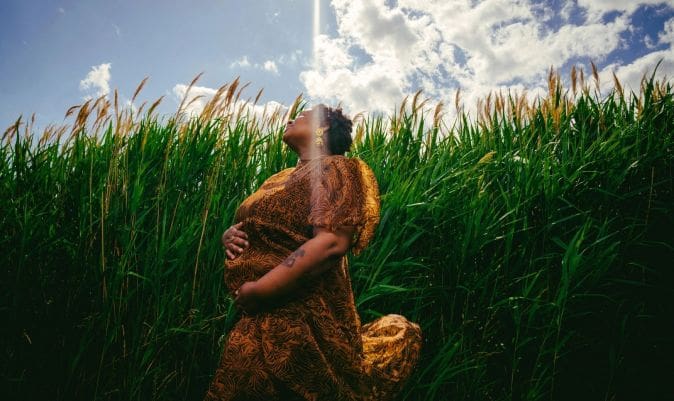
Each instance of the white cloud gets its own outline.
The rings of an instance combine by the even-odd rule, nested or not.
[[[138,111],[138,109],[135,104],[132,103],[131,99],[126,99],[123,103],[123,104],[126,108],[131,110],[134,115],[136,115]]]
[[[574,1],[566,1],[560,12],[560,15],[564,21],[568,21],[570,18],[575,4]]]
[[[251,64],[246,55],[245,55],[240,58],[234,61],[230,64],[230,68],[241,67],[245,67],[243,68],[250,66]]]
[[[481,98],[494,90],[526,92],[529,98],[546,92],[548,70],[550,66],[558,68],[578,58],[590,58],[597,63],[603,61],[610,53],[624,45],[621,35],[631,28],[629,14],[636,10],[638,4],[657,4],[663,1],[615,1],[601,0],[595,4],[582,0],[578,0],[578,6],[587,9],[588,15],[600,15],[611,10],[623,11],[607,24],[593,17],[583,25],[567,24],[554,31],[544,22],[553,15],[534,2],[527,0],[487,0],[476,2],[472,0],[399,0],[393,4],[385,0],[332,0],[337,22],[337,37],[319,36],[315,43],[315,62],[300,73],[300,79],[312,100],[341,102],[347,111],[390,111],[407,94],[423,89],[423,96],[452,105],[456,89],[460,88],[467,111]],[[563,7],[561,16],[568,20],[573,8]],[[667,33],[659,41],[670,40]],[[621,71],[627,75],[629,67]]]
[[[64,8],[60,7],[59,6],[58,11],[60,14],[65,14],[65,12]]]
[[[670,46],[670,49],[650,53],[625,65],[611,64],[602,69],[599,75],[601,84],[601,88],[604,93],[613,87],[613,71],[615,73],[628,94],[631,90],[639,94],[640,83],[645,74],[650,77],[657,63],[662,59],[662,63],[658,66],[657,77],[666,77],[671,80],[674,76],[674,51]]]
[[[79,86],[80,90],[85,91],[92,89],[96,91],[94,96],[98,97],[109,94],[110,90],[109,82],[111,77],[110,71],[111,63],[104,63],[97,66],[92,66],[92,68],[83,80],[80,81]],[[90,93],[83,98],[86,100],[92,97]]]
[[[180,104],[187,94],[187,96],[183,104],[183,111],[189,116],[199,115],[203,110],[206,105],[213,97],[216,93],[217,89],[206,87],[193,85],[187,93],[188,85],[182,84],[177,84],[171,89],[177,103]],[[266,114],[268,116],[275,111],[283,113],[287,111],[288,107],[276,101],[272,101],[262,104],[255,104],[241,99],[237,99],[231,110],[237,110],[242,107],[244,112],[255,116],[261,121]],[[196,97],[200,97],[193,101]]]
[[[368,0],[356,1],[334,0],[333,4],[340,20],[349,23],[339,23],[339,31],[342,36],[347,37],[356,42],[376,58],[382,60],[397,59],[404,63],[408,63],[415,53],[413,48],[420,40],[418,29],[415,29],[413,22],[398,8],[389,8],[385,6],[383,1],[376,1]]]
[[[281,54],[277,59],[278,64],[296,64],[302,61],[302,57],[303,53],[301,49],[297,49],[287,54]]]
[[[119,37],[121,37],[121,31],[118,25],[112,23],[113,28],[116,36]]]
[[[271,73],[275,75],[279,75],[279,65],[294,64],[298,64],[302,59],[302,50],[298,49],[285,54],[281,54],[275,59],[269,59],[261,63],[252,63],[249,59],[247,55],[245,55],[235,60],[230,64],[230,68],[251,68],[260,69]]]
[[[214,96],[217,91],[216,89],[194,85],[190,88],[189,95],[187,93],[188,85],[182,84],[176,84],[172,91],[174,95],[177,99],[178,103],[182,102],[186,94],[189,96],[183,103],[184,110],[189,114],[199,114],[203,109],[210,99]],[[201,97],[193,101],[192,100],[200,96]]]
[[[278,75],[278,68],[276,64],[273,60],[268,60],[263,63],[263,69],[267,71],[271,72],[276,75]]]
[[[629,16],[640,7],[646,5],[656,5],[665,4],[670,6],[674,6],[674,1],[670,0],[577,0],[578,6],[586,10],[588,21],[599,22],[602,16],[609,12],[616,11],[625,13]]]
[[[665,22],[663,31],[659,33],[658,37],[661,44],[664,43],[674,44],[674,17]]]
[[[406,79],[403,72],[390,63],[372,63],[359,67],[354,65],[354,60],[348,52],[348,45],[343,38],[329,38],[323,34],[316,39],[317,68],[300,72],[300,79],[307,89],[308,95],[319,100],[328,100],[333,97],[343,101],[345,107],[352,110],[387,109],[392,99],[399,100],[403,97],[403,93],[400,82]]]

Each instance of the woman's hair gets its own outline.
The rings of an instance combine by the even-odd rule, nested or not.
[[[320,125],[327,126],[328,139],[327,142],[329,152],[334,155],[338,154],[342,155],[351,148],[352,140],[351,134],[352,130],[352,121],[342,113],[342,108],[332,108],[323,104],[319,104],[314,107],[322,118]]]

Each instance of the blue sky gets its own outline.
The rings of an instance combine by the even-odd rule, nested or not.
[[[150,78],[135,103],[150,102],[165,94],[159,113],[175,112],[187,85],[199,72],[205,72],[189,95],[212,95],[215,89],[239,76],[250,85],[243,97],[254,97],[259,89],[265,88],[260,103],[277,102],[287,105],[301,92],[312,101],[341,102],[348,112],[389,111],[407,94],[422,89],[429,98],[451,104],[458,87],[468,106],[493,89],[525,90],[533,96],[544,91],[547,70],[551,65],[565,73],[575,64],[589,70],[589,60],[595,61],[604,79],[614,72],[628,85],[636,86],[641,75],[663,58],[661,73],[674,77],[674,1],[594,0],[455,0],[433,1],[411,0],[321,0],[320,5],[320,37],[313,39],[314,0],[267,0],[245,1],[219,0],[181,1],[116,0],[60,1],[3,0],[0,6],[3,22],[0,26],[0,126],[3,131],[21,114],[28,118],[35,111],[37,129],[51,123],[61,124],[67,108],[116,89],[125,103],[145,75]],[[196,113],[204,103],[194,102]]]

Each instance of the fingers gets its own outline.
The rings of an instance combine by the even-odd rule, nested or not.
[[[249,312],[247,306],[241,297],[238,291],[238,289],[235,293],[234,302],[234,306],[238,309],[243,313],[245,313]]]
[[[241,237],[229,237],[223,242],[226,247],[234,251],[241,252],[243,251],[243,248],[245,248],[249,246],[249,242],[245,239]]]
[[[236,256],[228,249],[225,250],[225,251],[228,258],[231,259],[235,259]]]
[[[247,234],[239,228],[243,227],[242,226],[244,222],[242,221],[241,221],[237,223],[230,226],[226,232],[231,230],[233,236],[242,236],[247,239]]]
[[[243,236],[246,238],[247,238],[247,234],[243,231],[240,229],[243,223],[243,221],[237,223],[232,226],[233,232],[234,230],[234,235]]]
[[[243,231],[239,229],[234,229],[233,235],[243,238],[248,239],[248,234]]]
[[[248,241],[240,237],[235,237],[229,242],[240,246],[241,247],[246,247],[249,245]]]
[[[234,259],[240,254],[249,246],[248,235],[243,231],[239,229],[243,223],[242,221],[233,225],[222,234],[221,241],[229,259]]]
[[[233,252],[235,252],[239,254],[243,252],[244,248],[231,242],[228,242],[226,246],[226,249],[228,249]]]

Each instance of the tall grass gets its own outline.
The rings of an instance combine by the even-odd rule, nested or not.
[[[617,79],[609,96],[599,95],[598,76],[594,76],[595,89],[573,70],[571,89],[563,89],[559,75],[550,71],[548,96],[529,103],[524,95],[493,94],[479,102],[475,119],[462,112],[451,127],[442,117],[444,105],[429,108],[419,94],[404,100],[392,116],[372,115],[358,119],[352,155],[362,157],[375,171],[382,195],[381,222],[372,245],[358,257],[350,256],[354,289],[363,323],[385,313],[400,313],[421,325],[425,338],[420,362],[400,400],[469,400],[664,399],[671,395],[674,354],[674,273],[673,91],[670,84],[645,75],[640,92],[627,95]],[[243,86],[236,80],[221,87],[199,118],[185,119],[186,103],[166,123],[153,113],[161,98],[144,111],[120,110],[115,92],[113,103],[102,97],[67,110],[74,120],[72,127],[48,127],[40,137],[19,120],[5,132],[0,143],[0,309],[3,356],[0,363],[3,399],[94,400],[201,399],[218,363],[223,337],[238,317],[222,284],[224,253],[219,242],[239,203],[273,173],[298,161],[281,140],[284,121],[308,105],[300,96],[286,113],[274,109],[255,114],[240,101]]]

